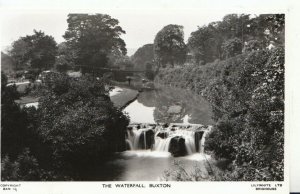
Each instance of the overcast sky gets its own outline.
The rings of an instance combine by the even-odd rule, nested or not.
[[[201,26],[213,21],[221,20],[226,13],[225,12],[207,13],[182,11],[176,10],[163,12],[157,11],[146,11],[144,12],[128,10],[118,11],[110,11],[108,10],[100,13],[106,13],[119,20],[120,24],[119,24],[127,33],[121,36],[125,40],[128,50],[128,54],[131,55],[133,50],[138,48],[147,43],[152,43],[157,32],[165,26],[169,24],[178,24],[184,26],[185,38],[186,42],[191,32],[196,30],[197,26]],[[4,13],[1,18],[1,45],[2,50],[6,50],[8,46],[15,40],[22,36],[33,34],[33,29],[44,31],[47,34],[53,36],[58,43],[64,41],[62,36],[67,28],[67,12],[36,13],[24,12],[10,12],[8,13]]]
[[[121,26],[127,33],[121,37],[125,40],[130,55],[133,54],[131,49],[136,49],[148,43],[152,43],[157,32],[165,26],[169,24],[178,24],[184,26],[185,38],[186,42],[191,32],[197,30],[197,26],[201,26],[213,21],[217,21],[222,19],[224,15],[231,13],[250,13],[254,14],[265,13],[269,13],[277,9],[284,8],[284,2],[280,0],[265,0],[267,1],[256,0],[247,1],[235,0],[222,0],[142,0],[73,0],[66,4],[66,1],[56,0],[25,0],[0,0],[0,14],[1,29],[0,40],[1,49],[5,50],[12,42],[20,37],[33,33],[33,29],[44,31],[47,35],[52,35],[58,43],[63,41],[62,36],[67,28],[67,13],[106,13],[119,20]],[[276,3],[277,8],[270,6],[270,2]]]

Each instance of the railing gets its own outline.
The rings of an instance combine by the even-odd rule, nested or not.
[[[75,67],[80,67],[90,69],[91,71],[96,70],[103,70],[109,72],[119,72],[134,73],[145,73],[145,71],[143,70],[126,70],[113,68],[97,67],[91,67],[83,65],[75,65]]]

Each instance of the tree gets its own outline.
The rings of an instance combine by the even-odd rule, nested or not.
[[[109,67],[116,68],[121,68],[117,65],[119,65],[118,63],[123,60],[125,60],[123,59],[129,56],[126,55],[125,57],[120,50],[112,50],[112,52],[108,54],[108,62],[107,66]]]
[[[14,41],[12,45],[12,49],[10,50],[10,54],[14,61],[16,70],[25,69],[25,70],[34,69],[39,69],[40,71],[45,70],[52,68],[54,64],[57,51],[57,45],[53,37],[47,35],[43,32],[34,30],[34,34],[19,38],[18,40]]]
[[[235,14],[231,14],[225,16],[222,21],[209,23],[207,26],[198,27],[196,31],[192,32],[188,40],[188,46],[189,50],[193,56],[196,64],[205,64],[209,62],[212,62],[217,59],[223,59],[222,46],[225,42],[231,39],[236,38],[241,39],[242,43],[247,40],[251,37],[250,35],[251,31],[248,26],[250,25],[251,20],[249,19],[249,15],[245,15],[243,14],[239,15]]]
[[[134,65],[128,56],[121,56],[115,60],[115,62],[114,67],[118,67],[119,69],[128,70],[132,70],[134,66]]]
[[[11,74],[14,70],[13,61],[12,57],[11,57],[8,55],[2,52],[1,53],[1,69],[4,73],[9,74]]]
[[[284,15],[261,15],[248,21],[246,16],[241,22],[238,15],[227,16],[222,22],[214,24],[217,33],[211,36],[204,27],[192,34],[195,51],[201,51],[205,43],[205,38],[210,36],[214,39],[218,39],[218,32],[224,32],[224,39],[221,41],[225,60],[216,60],[201,66],[191,65],[180,68],[164,69],[157,75],[157,81],[183,88],[188,88],[199,94],[203,95],[212,105],[213,116],[217,123],[206,140],[206,148],[213,152],[215,157],[226,158],[230,164],[226,169],[230,171],[225,177],[231,180],[248,181],[258,180],[279,181],[283,180],[284,160],[284,46],[284,37],[280,37],[284,34]],[[273,39],[275,43],[275,48],[268,50],[267,46]],[[244,42],[246,42],[243,53],[241,53]],[[246,21],[247,26],[242,25]],[[213,59],[212,54],[209,58]]]
[[[129,122],[126,116],[118,109],[114,107],[109,97],[103,80],[95,80],[89,76],[84,76],[80,78],[71,78],[64,74],[52,73],[46,74],[45,82],[46,92],[40,100],[39,109],[39,114],[40,124],[38,127],[38,133],[44,144],[49,146],[51,159],[55,169],[61,169],[71,174],[76,168],[76,173],[88,173],[84,170],[93,168],[108,155],[116,151],[122,151],[125,147],[125,131]]]
[[[251,24],[250,15],[248,14],[239,14],[241,15],[235,14],[229,14],[225,16],[224,15],[223,21],[220,23],[219,28],[220,33],[226,38],[223,39],[231,39],[236,37],[237,38],[241,39],[242,42],[249,38],[248,37],[251,32],[251,31],[248,26]]]
[[[242,41],[241,40],[237,38],[232,38],[234,39],[230,39],[226,41],[222,44],[223,54],[225,57],[223,58],[227,58],[232,57],[234,56],[242,53],[243,45]]]
[[[254,51],[261,50],[263,49],[263,45],[261,41],[255,40],[251,40],[247,42],[246,42],[243,49],[243,52],[249,52]]]
[[[70,69],[76,69],[74,62],[76,57],[76,53],[74,53],[72,49],[70,49],[66,43],[67,42],[63,42],[58,45],[58,55],[55,63],[55,67],[58,72],[65,72]]]
[[[24,143],[26,124],[24,114],[15,102],[15,100],[19,98],[19,95],[16,89],[15,85],[7,86],[7,78],[5,74],[1,71],[1,155],[2,159],[5,155],[9,155],[11,157],[15,157],[21,150]]]
[[[170,24],[166,26],[161,30],[157,33],[154,42],[154,54],[159,66],[164,66],[168,64],[172,65],[173,66],[176,64],[182,64],[185,62],[186,56],[186,50],[187,52],[186,46],[184,42],[184,37],[183,26]]]
[[[12,48],[9,52],[9,55],[12,57],[14,65],[14,69],[15,71],[20,70],[24,70],[22,69],[28,68],[29,64],[28,63],[29,59],[30,47],[28,42],[25,42],[24,37],[17,40],[12,43]]]
[[[283,14],[262,14],[253,18],[252,18],[247,26],[247,30],[249,31],[249,37],[246,41],[255,39],[256,40],[260,42],[261,42],[263,48],[267,48],[271,41],[275,42],[275,46],[284,46],[285,24],[285,15]]]
[[[193,56],[195,64],[206,64],[207,62],[211,62],[218,58],[221,58],[221,46],[223,39],[219,31],[218,27],[219,23],[212,23],[207,26],[201,27],[200,29],[199,27],[197,31],[191,33],[191,35],[188,40],[188,46],[189,50]]]
[[[119,50],[124,56],[127,51],[125,47],[126,46],[124,40],[120,36],[126,32],[117,24],[119,23],[117,19],[111,18],[111,16],[104,14],[97,14],[93,15],[87,14],[69,14],[67,20],[68,24],[68,28],[64,35],[68,46],[76,53],[75,64],[81,67],[84,72],[91,72],[94,68],[99,67],[103,67],[107,66],[108,62],[108,55],[114,50]]]
[[[153,80],[154,78],[154,73],[153,68],[154,64],[150,62],[147,62],[146,65],[146,70],[145,75],[149,80]]]
[[[153,62],[154,58],[154,51],[153,44],[148,44],[144,45],[137,50],[131,58],[134,64],[136,69],[145,70],[146,68],[146,63],[149,62]]]

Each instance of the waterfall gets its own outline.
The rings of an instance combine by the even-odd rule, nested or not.
[[[196,152],[195,142],[194,133],[190,134],[185,136],[185,143],[187,151],[187,152],[189,155]]]
[[[147,131],[152,130],[152,128],[146,127],[148,128],[136,129],[138,128],[127,130],[127,137],[126,141],[129,141],[132,146],[132,150],[146,149],[148,145],[149,142],[147,140]]]
[[[129,150],[132,150],[133,148],[133,146],[130,140],[128,139],[126,139],[126,145]]]
[[[204,132],[199,144],[200,147],[199,150],[200,153],[204,153],[204,149],[205,141],[207,134],[211,131],[212,127],[213,126],[208,126],[207,131]]]
[[[134,130],[133,133],[134,134],[133,139],[134,139],[133,142],[133,149],[135,150],[139,149],[139,145],[140,135],[141,135],[143,131],[141,130]]]
[[[193,127],[180,125],[175,127],[168,127],[156,126],[151,125],[150,127],[146,125],[142,127],[139,125],[135,126],[127,130],[127,137],[126,141],[128,146],[127,147],[132,150],[151,149],[154,151],[165,152],[169,152],[175,156],[179,156],[190,155],[197,152],[204,153],[204,147],[206,132],[211,128],[209,127],[195,126]]]
[[[147,144],[146,131],[144,131],[144,149],[148,148],[147,147]]]
[[[159,151],[168,152],[170,142],[172,138],[173,137],[169,137],[165,139],[161,139],[160,137],[155,137],[155,141],[154,148],[155,151]]]

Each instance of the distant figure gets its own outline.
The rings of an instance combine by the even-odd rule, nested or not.
[[[128,83],[130,86],[131,78],[131,77],[127,77]]]
[[[21,80],[21,82],[24,82],[25,79],[25,75],[22,75]]]

